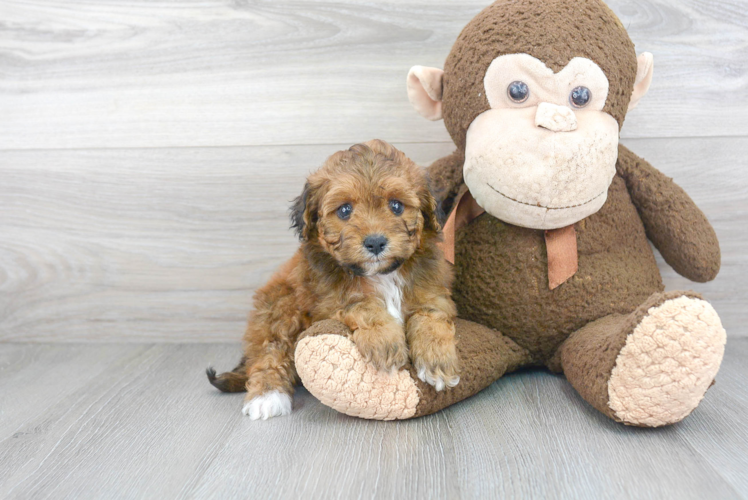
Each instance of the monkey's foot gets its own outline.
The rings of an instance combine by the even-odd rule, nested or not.
[[[528,352],[494,330],[465,320],[455,320],[458,362],[462,369],[459,384],[440,391],[425,381],[419,379],[416,369],[411,364],[398,371],[379,371],[371,364],[366,362],[350,338],[351,332],[344,324],[333,320],[319,321],[301,334],[295,350],[296,371],[307,390],[325,404],[342,413],[363,418],[385,420],[404,419],[429,415],[475,394],[508,372],[529,363],[532,359]]]
[[[608,385],[609,405],[619,420],[629,424],[653,427],[675,423],[683,419],[695,409],[714,380],[722,360],[726,338],[725,331],[716,312],[709,303],[699,298],[683,295],[650,308],[628,337],[616,360]]]
[[[342,413],[353,416],[369,419],[386,420],[405,419],[414,417],[419,400],[419,391],[408,370],[390,371],[379,371],[371,364],[366,362],[355,345],[348,337],[332,333],[305,337],[298,342],[295,355],[297,372],[307,390],[324,404]]]

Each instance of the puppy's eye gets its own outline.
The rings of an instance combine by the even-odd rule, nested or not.
[[[591,100],[592,96],[591,91],[586,87],[580,86],[573,89],[570,95],[570,101],[574,107],[581,108],[586,106]]]
[[[526,101],[529,97],[530,93],[528,85],[524,82],[520,81],[516,81],[511,83],[508,87],[507,92],[510,99],[516,103],[521,103]]]
[[[391,210],[394,214],[399,216],[400,215],[404,212],[404,207],[403,203],[397,200],[391,200],[390,199],[389,206]]]
[[[338,217],[342,220],[348,220],[350,217],[352,213],[353,209],[351,205],[352,204],[347,203],[342,205],[338,208],[336,212]]]

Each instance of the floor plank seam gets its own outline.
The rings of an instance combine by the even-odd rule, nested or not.
[[[0,148],[0,153],[24,153],[94,151],[133,151],[168,150],[181,149],[185,150],[200,149],[244,149],[314,147],[342,147],[348,144],[347,142],[301,142],[297,143],[269,143],[218,145],[168,145],[146,146],[98,147],[73,147],[67,148],[63,147],[45,148]],[[674,136],[621,136],[621,143],[625,144],[627,140],[638,141],[679,140],[721,140],[748,139],[748,135],[742,134],[730,135],[718,134],[720,135]],[[410,140],[402,141],[392,138],[387,141],[400,145],[416,145],[420,144],[427,145],[443,145],[454,144],[450,141],[445,140],[429,141],[418,141]]]

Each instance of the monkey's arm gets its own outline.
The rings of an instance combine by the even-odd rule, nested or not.
[[[669,178],[623,146],[619,146],[618,173],[624,178],[632,200],[644,224],[647,236],[660,252],[665,260],[676,272],[693,281],[706,282],[715,278],[720,268],[721,260],[719,243],[715,231],[703,213],[685,192]]]
[[[429,180],[430,188],[435,199],[445,215],[450,212],[454,198],[457,194],[460,187],[463,183],[463,174],[464,154],[460,149],[451,154],[434,162],[427,170]]]

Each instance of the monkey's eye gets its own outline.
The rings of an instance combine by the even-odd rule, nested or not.
[[[389,205],[390,208],[393,213],[398,216],[401,215],[404,211],[404,207],[403,203],[397,200],[390,200]]]
[[[570,101],[573,106],[579,108],[585,107],[591,100],[592,96],[591,91],[586,87],[580,86],[573,89],[570,95]]]
[[[527,100],[530,94],[527,84],[521,81],[516,81],[511,83],[508,87],[507,91],[509,98],[513,101],[517,103],[521,103]]]
[[[342,205],[338,208],[336,212],[338,217],[342,220],[348,220],[350,217],[352,213],[353,209],[351,205],[352,204],[347,203]]]

